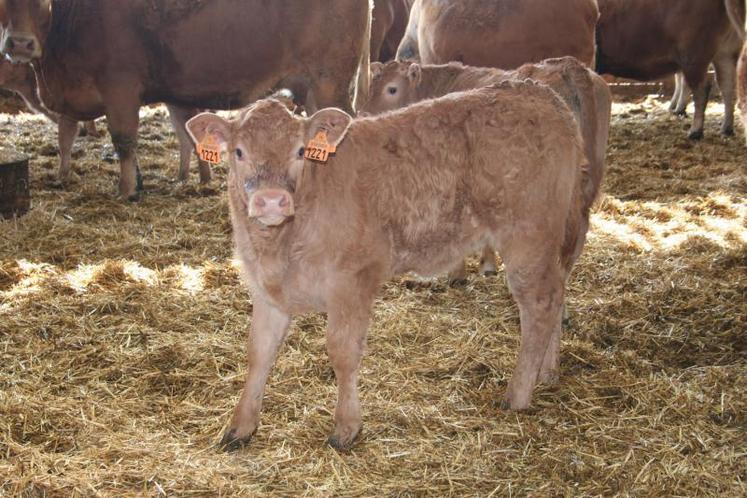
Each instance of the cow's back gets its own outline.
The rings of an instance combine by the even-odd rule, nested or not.
[[[551,2],[544,0],[421,0],[420,17],[418,32],[421,62],[437,64],[457,60],[469,65],[495,67],[511,69],[528,62],[538,62],[549,57],[574,56],[589,66],[593,63],[595,50],[594,30],[598,14],[596,0],[555,0]]]
[[[427,260],[440,270],[447,269],[460,254],[443,254],[441,249],[449,239],[466,237],[452,247],[456,250],[479,241],[470,239],[488,224],[495,231],[503,224],[518,221],[512,216],[525,211],[546,210],[547,223],[565,226],[573,196],[580,196],[580,175],[583,153],[577,125],[567,106],[549,88],[529,82],[514,81],[419,103],[408,108],[375,118],[356,120],[329,166],[330,171],[339,167],[338,174],[356,178],[345,185],[351,191],[345,196],[356,200],[358,207],[354,210],[333,206],[327,215],[335,218],[335,212],[357,212],[368,220],[360,225],[370,226],[374,219],[402,259],[393,262],[393,272],[428,270],[417,266]],[[331,198],[333,193],[319,193],[320,197]]]
[[[301,74],[333,80],[340,78],[353,84],[369,23],[369,5],[367,0],[247,0],[240,2],[229,0],[127,0],[76,0],[76,2],[54,2],[55,20],[45,56],[47,63],[61,57],[65,60],[54,69],[62,80],[92,80],[100,89],[121,84],[139,85],[144,103],[165,102],[199,107],[232,108],[257,99],[286,78]]]

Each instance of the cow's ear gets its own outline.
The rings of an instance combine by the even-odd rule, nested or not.
[[[229,122],[223,118],[213,113],[201,113],[187,121],[186,128],[195,143],[203,143],[208,135],[212,135],[216,141],[223,150],[227,149],[229,140],[231,127]]]
[[[312,138],[322,131],[326,132],[328,142],[333,146],[337,146],[344,138],[352,122],[352,117],[340,109],[332,108],[327,108],[319,111],[308,119],[309,125],[309,138]]]
[[[407,73],[407,77],[411,84],[415,86],[419,85],[421,81],[422,77],[422,69],[419,63],[412,63],[408,68]]]
[[[370,65],[371,78],[375,78],[377,77],[382,73],[384,65],[380,62],[371,62]]]

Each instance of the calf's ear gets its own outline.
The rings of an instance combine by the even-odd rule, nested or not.
[[[381,74],[382,71],[384,66],[385,65],[380,62],[371,62],[370,65],[370,69],[371,77],[374,78]]]
[[[422,77],[422,69],[419,63],[411,63],[407,71],[407,77],[411,84],[415,86],[419,85],[421,81]]]
[[[333,146],[337,146],[344,138],[352,122],[352,117],[340,109],[332,108],[327,108],[319,111],[308,119],[308,138],[312,138],[322,131],[326,132],[328,142]]]
[[[208,135],[212,135],[223,150],[227,149],[230,135],[230,123],[218,115],[211,113],[201,113],[187,121],[186,128],[195,143],[203,143]]]

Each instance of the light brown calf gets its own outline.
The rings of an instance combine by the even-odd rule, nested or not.
[[[512,69],[528,62],[537,62],[552,57],[573,56],[589,66],[593,65],[595,53],[595,28],[599,13],[597,0],[414,0],[406,32],[397,52],[396,60],[412,60],[428,64],[437,64],[458,61],[468,65]]]
[[[362,426],[356,380],[373,303],[380,286],[394,275],[410,271],[430,276],[449,269],[458,258],[488,243],[494,244],[501,254],[520,313],[522,341],[517,364],[505,396],[505,405],[515,410],[529,407],[535,383],[556,378],[565,283],[585,240],[591,192],[596,191],[586,169],[578,168],[584,157],[578,127],[566,105],[549,88],[530,82],[506,82],[497,86],[451,95],[374,118],[354,119],[339,109],[323,109],[309,118],[294,116],[279,101],[263,100],[229,121],[212,114],[200,114],[188,122],[188,130],[199,143],[209,134],[222,144],[230,159],[228,193],[236,247],[254,301],[246,384],[222,445],[233,450],[248,442],[257,428],[265,383],[276,354],[286,336],[292,315],[314,311],[328,313],[327,347],[338,385],[335,429],[328,441],[336,448],[349,448]],[[322,132],[338,151],[324,164],[304,160],[304,145]]]
[[[391,62],[386,64],[372,63],[372,83],[369,102],[362,107],[365,112],[376,113],[403,107],[422,100],[439,97],[454,92],[477,88],[512,79],[533,79],[549,86],[563,99],[572,111],[581,130],[586,155],[593,180],[592,185],[600,186],[602,180],[609,132],[611,105],[611,96],[607,85],[604,80],[573,57],[565,57],[543,61],[538,64],[526,64],[512,71],[489,68],[478,68],[455,63],[440,65],[423,65],[411,62]],[[481,271],[485,274],[495,274],[495,254],[491,247],[486,247],[482,252]],[[450,282],[459,283],[466,278],[465,267],[461,266],[450,273]],[[592,192],[590,198],[596,197],[596,192]]]

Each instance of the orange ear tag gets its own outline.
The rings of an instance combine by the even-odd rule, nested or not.
[[[316,136],[310,141],[306,147],[304,155],[305,158],[317,162],[326,163],[330,155],[336,152],[336,146],[332,145],[328,142],[326,131],[323,130],[318,132]]]
[[[220,147],[216,139],[212,134],[208,134],[203,141],[197,144],[196,148],[199,159],[200,159],[211,164],[219,164],[221,161]]]

